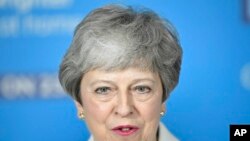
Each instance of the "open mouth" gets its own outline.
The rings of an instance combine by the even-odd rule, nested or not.
[[[132,126],[128,125],[126,126],[118,126],[112,129],[112,131],[119,135],[124,136],[128,136],[134,134],[139,128],[135,126]]]

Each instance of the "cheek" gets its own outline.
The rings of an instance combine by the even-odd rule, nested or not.
[[[156,91],[154,91],[154,96],[150,100],[145,103],[141,103],[142,105],[140,107],[142,114],[143,118],[144,116],[145,121],[151,122],[155,122],[154,123],[159,121],[160,117],[160,112],[162,112],[162,93],[163,93],[161,84],[156,85],[160,87],[158,87],[157,86]]]
[[[112,110],[110,109],[112,109],[110,105],[110,104],[100,102],[94,99],[93,97],[89,96],[83,95],[82,99],[83,103],[83,105],[86,117],[86,120],[95,120],[95,122],[102,123],[102,124],[104,123],[111,112]]]
[[[141,118],[143,118],[144,123],[144,127],[142,135],[143,140],[144,139],[155,139],[155,137],[159,123],[160,118],[161,106],[161,102],[160,100],[158,101],[152,101],[141,105],[140,108],[141,114]]]
[[[152,102],[148,103],[146,105],[146,103],[141,105],[140,108],[141,114],[145,121],[149,121],[158,120],[160,116],[161,108],[161,103],[159,102]]]
[[[143,117],[146,121],[159,120],[160,116],[160,112],[162,111],[162,95],[159,91],[153,98],[148,101],[144,103],[141,103],[140,108],[141,113]]]
[[[86,96],[86,95],[82,97],[83,107],[85,114],[85,120],[88,127],[91,132],[95,137],[97,140],[101,140],[105,138],[106,138],[107,130],[107,120],[112,110],[111,106],[107,103],[101,103],[96,100],[92,97]]]

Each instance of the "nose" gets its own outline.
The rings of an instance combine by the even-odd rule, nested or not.
[[[134,114],[134,105],[132,97],[129,93],[130,92],[122,92],[124,93],[120,93],[117,98],[117,102],[115,110],[115,114],[120,116],[123,117],[124,117]]]

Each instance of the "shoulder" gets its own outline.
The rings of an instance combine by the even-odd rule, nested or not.
[[[166,127],[163,123],[160,123],[159,128],[159,141],[179,141]]]
[[[93,136],[91,135],[88,141],[94,141],[93,138]]]

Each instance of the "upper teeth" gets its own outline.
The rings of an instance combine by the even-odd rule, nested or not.
[[[131,128],[122,128],[122,131],[127,131]]]

